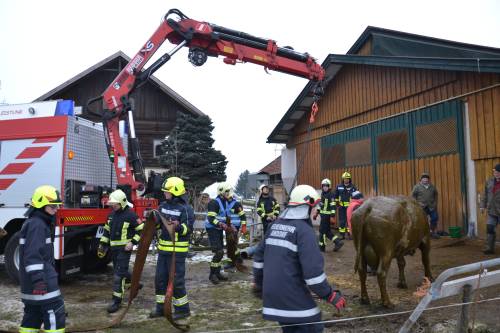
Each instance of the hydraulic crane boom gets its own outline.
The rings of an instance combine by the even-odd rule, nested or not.
[[[177,9],[172,9],[165,15],[164,19],[158,28],[140,50],[123,69],[107,88],[101,96],[89,102],[90,103],[102,98],[104,105],[103,117],[106,131],[106,141],[110,157],[116,172],[118,184],[131,186],[132,190],[142,191],[144,187],[145,177],[139,150],[139,144],[135,134],[132,106],[129,101],[129,96],[136,87],[147,80],[152,74],[171,58],[181,47],[189,47],[189,61],[196,66],[202,66],[206,61],[208,56],[223,56],[226,64],[235,64],[239,62],[248,62],[263,66],[264,68],[298,76],[318,82],[315,94],[320,95],[322,91],[322,82],[324,78],[324,69],[308,53],[299,53],[288,47],[278,47],[275,41],[261,38],[206,22],[202,22],[190,19]],[[125,151],[119,135],[119,120],[128,116],[131,142],[130,150],[132,158],[129,165]],[[144,71],[144,67],[165,40],[176,45],[171,51],[165,54]]]

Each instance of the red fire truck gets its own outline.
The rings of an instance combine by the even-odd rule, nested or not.
[[[248,62],[262,66],[267,70],[273,70],[306,78],[317,82],[313,95],[313,112],[317,111],[316,102],[323,90],[325,71],[309,54],[296,52],[289,47],[278,47],[275,41],[257,37],[210,23],[197,21],[189,18],[177,9],[172,9],[166,15],[157,30],[112,82],[102,95],[90,101],[86,107],[93,112],[102,114],[102,124],[93,123],[75,116],[72,101],[51,101],[50,111],[40,112],[43,103],[18,106],[7,106],[0,111],[0,225],[8,234],[0,240],[0,254],[4,253],[8,274],[14,279],[18,279],[18,232],[24,220],[23,214],[33,189],[40,185],[49,184],[61,189],[64,194],[64,207],[58,211],[54,233],[54,249],[61,277],[83,270],[106,264],[110,259],[98,260],[95,255],[96,246],[100,233],[99,225],[103,224],[109,211],[102,203],[107,193],[117,187],[125,191],[139,216],[145,216],[147,210],[158,207],[157,200],[143,197],[146,179],[134,126],[132,104],[129,100],[130,95],[182,47],[189,47],[188,60],[195,66],[202,66],[209,57],[223,56],[224,63],[232,65]],[[176,46],[145,69],[144,67],[158,49],[167,40]],[[126,136],[120,128],[124,127],[128,130]],[[95,108],[94,102],[103,101]],[[123,120],[127,125],[119,126]]]

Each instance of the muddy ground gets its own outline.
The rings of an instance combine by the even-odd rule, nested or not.
[[[225,330],[247,329],[251,332],[270,332],[281,331],[272,324],[261,319],[261,301],[253,297],[250,291],[252,278],[250,274],[235,272],[228,272],[231,281],[215,286],[208,282],[208,262],[211,256],[209,251],[200,252],[188,263],[187,274],[187,286],[192,312],[189,322],[192,332],[207,332]],[[330,247],[325,255],[326,272],[331,283],[336,283],[346,296],[348,304],[347,309],[341,314],[336,314],[333,307],[320,301],[324,320],[340,319],[376,315],[413,310],[419,300],[412,294],[423,279],[423,271],[419,252],[412,257],[407,257],[406,275],[409,289],[405,290],[396,288],[397,280],[397,264],[393,262],[388,279],[388,288],[391,299],[395,305],[395,309],[389,310],[380,306],[380,296],[375,277],[368,277],[368,288],[372,303],[368,306],[359,304],[359,279],[353,272],[354,252],[352,241],[345,241],[346,245],[337,253],[333,253]],[[105,310],[111,296],[112,269],[110,265],[106,270],[97,274],[85,275],[61,283],[68,313],[67,328],[79,328],[109,322],[113,317],[107,314]],[[154,275],[155,259],[150,255],[143,274],[144,287],[140,292],[129,313],[120,327],[106,330],[106,332],[177,332],[165,319],[149,319],[148,314],[154,305]],[[476,240],[457,241],[444,236],[442,239],[434,241],[431,256],[432,270],[434,277],[447,268],[493,258],[482,254],[483,243]],[[8,280],[4,265],[0,263],[0,330],[15,330],[22,317],[22,304],[19,299],[18,287]],[[409,315],[405,313],[384,317],[352,320],[333,324],[325,329],[326,332],[397,332]],[[412,332],[454,332],[459,308],[448,308],[424,312]],[[476,304],[474,319],[477,328],[474,332],[500,332],[500,301]],[[486,299],[500,296],[500,287],[493,287],[482,290],[476,295],[477,299]],[[455,297],[432,303],[431,306],[450,304],[458,302],[459,298]],[[246,261],[246,265],[251,267],[251,261]]]

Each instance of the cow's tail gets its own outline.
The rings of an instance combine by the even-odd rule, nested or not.
[[[365,243],[363,235],[363,231],[367,216],[369,215],[372,209],[371,205],[365,205],[360,206],[353,214],[352,219],[352,226],[357,225],[356,229],[353,235],[353,239],[357,239],[355,246],[356,246],[356,258],[354,268],[354,272],[357,273],[360,268],[362,256],[364,251]]]

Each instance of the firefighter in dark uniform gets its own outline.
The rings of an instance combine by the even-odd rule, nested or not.
[[[335,217],[335,212],[336,202],[334,194],[331,190],[331,181],[326,178],[321,182],[322,192],[321,197],[321,201],[319,205],[320,209],[316,211],[314,218],[316,218],[319,213],[320,215],[319,240],[320,251],[325,252],[326,245],[327,243],[327,239],[334,243],[334,252],[338,251],[343,245],[342,241],[338,235],[332,233],[330,221]]]
[[[208,207],[207,218],[205,222],[205,226],[208,236],[211,248],[214,255],[210,264],[210,269],[209,280],[214,284],[218,284],[219,282],[228,280],[227,276],[221,273],[221,261],[224,255],[223,244],[223,231],[238,232],[234,226],[229,227],[226,223],[226,218],[229,216],[227,211],[228,201],[231,191],[231,185],[226,182],[222,182],[217,185],[217,197],[208,203]],[[228,229],[232,227],[232,231]]]
[[[334,196],[337,202],[337,220],[339,228],[339,232],[341,236],[341,239],[345,239],[345,234],[350,235],[350,231],[347,222],[347,209],[349,205],[353,192],[357,191],[356,186],[352,182],[352,178],[350,173],[346,171],[342,175],[342,183],[336,186]]]
[[[246,215],[243,207],[240,201],[236,200],[234,192],[231,189],[227,202],[227,206],[226,208],[231,218],[231,225],[233,225],[239,233],[241,230],[241,234],[247,234],[247,226]],[[237,248],[235,253],[236,259],[239,263],[243,263],[240,252],[239,248]],[[235,264],[234,264],[229,257],[229,263],[223,268],[228,269],[234,268]]]
[[[308,185],[300,185],[292,190],[287,208],[283,212],[278,220],[272,224],[264,239],[259,245],[254,257],[253,269],[254,275],[253,292],[263,298],[263,316],[265,320],[276,321],[281,325],[295,325],[282,328],[284,332],[322,332],[323,324],[306,324],[321,321],[321,311],[314,301],[311,291],[327,302],[332,304],[339,310],[345,307],[346,302],[338,288],[329,284],[323,269],[324,261],[316,241],[315,233],[309,222],[312,207],[319,203],[320,198],[315,189]]]
[[[32,196],[31,205],[26,214],[28,218],[23,224],[20,232],[19,249],[19,272],[21,291],[21,298],[24,305],[24,315],[18,332],[25,333],[39,332],[43,322],[45,332],[65,332],[65,315],[64,302],[58,284],[58,275],[55,269],[55,264],[51,234],[51,226],[55,221],[55,214],[62,203],[59,193],[54,187],[46,185],[37,188]]]
[[[185,283],[186,259],[189,249],[189,239],[194,223],[194,215],[185,195],[186,192],[184,182],[181,178],[175,177],[168,177],[162,185],[162,190],[166,199],[159,207],[160,214],[168,221],[165,223],[174,224],[175,236],[175,247],[169,234],[166,227],[158,217],[157,222],[157,228],[161,230],[158,243],[158,256],[156,269],[155,284],[156,304],[155,308],[150,314],[151,318],[164,316],[164,307],[165,297],[173,254],[175,250],[175,272],[173,286],[174,286],[172,303],[173,303],[174,312],[172,316],[175,321],[190,316],[190,308]]]
[[[114,211],[110,214],[104,227],[104,232],[98,248],[98,257],[103,258],[106,254],[109,248],[111,249],[114,273],[113,280],[113,287],[112,302],[107,309],[107,313],[113,313],[119,310],[122,301],[126,285],[131,280],[131,276],[128,269],[132,249],[134,245],[137,245],[140,239],[140,233],[144,225],[132,209],[133,205],[127,201],[126,195],[123,191],[118,189],[111,193],[107,203]]]
[[[280,206],[274,197],[269,194],[269,189],[268,185],[262,184],[259,188],[260,196],[257,205],[257,213],[260,217],[263,225],[263,230],[264,234],[265,234],[270,223],[271,223],[279,216],[280,210]]]

